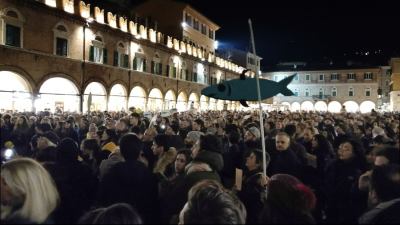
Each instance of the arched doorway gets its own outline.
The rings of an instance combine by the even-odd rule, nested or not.
[[[373,108],[374,110],[376,106],[374,102],[370,101],[365,101],[360,104],[360,108],[359,108],[361,113],[370,113]]]
[[[108,105],[108,110],[111,111],[126,111],[127,96],[127,92],[124,86],[120,84],[116,84],[111,88]]]
[[[287,110],[291,110],[291,104],[288,102],[283,102],[280,104],[284,106],[282,110],[281,108],[282,111]]]
[[[86,88],[84,92],[83,112],[92,111],[105,111],[107,107],[107,95],[105,87],[100,83],[98,82],[91,82]]]
[[[209,102],[208,110],[216,110],[217,106],[216,103],[216,99],[212,98],[211,99],[210,97]]]
[[[301,110],[306,111],[310,111],[314,110],[314,106],[312,102],[310,101],[304,101],[301,105]]]
[[[345,106],[346,112],[350,112],[354,113],[359,111],[359,107],[357,103],[354,101],[348,101],[343,104]]]
[[[328,110],[328,106],[327,105],[324,101],[319,101],[317,102],[316,102],[314,107],[316,111],[325,112]]]
[[[183,92],[182,92],[178,95],[177,104],[177,110],[178,112],[185,111],[186,111],[188,107],[187,106],[187,95]]]
[[[155,88],[150,91],[148,99],[147,108],[148,111],[161,111],[163,107],[163,97],[162,93],[159,89]]]
[[[38,98],[35,102],[35,106],[38,111],[42,111],[61,112],[75,112],[79,111],[80,100],[79,93],[78,89],[73,82],[65,78],[59,77],[55,77],[47,80],[40,86]]]
[[[217,105],[216,109],[219,110],[223,110],[224,108],[224,106],[225,100],[217,100]]]
[[[164,109],[165,110],[169,110],[175,108],[176,108],[176,97],[175,93],[171,90],[170,90],[165,94]]]
[[[300,111],[301,107],[300,103],[296,102],[293,102],[291,106],[291,111],[293,112]]]
[[[140,109],[141,111],[145,111],[146,109],[146,94],[145,90],[141,87],[139,86],[137,86],[133,88],[130,93],[128,103],[128,108],[133,107]]]
[[[32,111],[32,89],[28,82],[20,75],[16,73],[9,71],[0,71],[0,112],[4,112],[7,110],[15,110],[20,112],[27,111]]]
[[[340,113],[341,109],[342,109],[342,105],[337,101],[333,101],[329,103],[328,106],[328,111],[332,113]]]
[[[207,96],[201,95],[200,100],[200,110],[203,111],[207,110],[209,106],[208,102],[209,98]]]
[[[189,97],[189,109],[193,109],[191,108],[198,109],[199,107],[199,99],[197,94],[195,93],[191,93]]]

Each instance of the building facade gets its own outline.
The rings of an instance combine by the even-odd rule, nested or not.
[[[359,112],[366,113],[371,111],[371,109],[386,110],[381,107],[389,102],[388,98],[382,98],[382,93],[386,91],[389,83],[386,83],[388,67],[373,67],[369,68],[353,69],[317,70],[285,71],[263,73],[263,77],[277,82],[293,74],[297,74],[293,81],[288,87],[296,96],[285,96],[281,95],[275,96],[273,100],[274,104],[280,104],[293,111],[302,110],[311,110],[322,111],[339,112],[344,110],[350,112]]]
[[[256,72],[260,72],[260,76],[261,74],[261,68],[260,64],[262,59],[260,56],[257,56],[250,52],[232,48],[222,48],[224,49],[219,49],[218,52],[223,58],[227,58],[232,60],[235,63],[241,66],[250,70],[247,74],[248,76],[253,77],[255,76]]]
[[[399,112],[400,110],[400,58],[392,58],[390,62],[391,69],[391,73],[390,92],[390,105],[389,107],[391,111],[395,111]]]
[[[144,111],[158,111],[176,108],[180,111],[186,110],[192,105],[198,109],[235,109],[241,106],[236,103],[214,100],[201,95],[201,89],[215,81],[234,79],[245,69],[223,58],[214,56],[214,52],[198,48],[194,45],[134,22],[129,18],[108,11],[81,1],[67,0],[42,0],[38,1],[28,0],[1,0],[0,8],[0,110],[37,111],[60,109],[64,111],[110,110],[108,111],[125,110],[133,106]]]

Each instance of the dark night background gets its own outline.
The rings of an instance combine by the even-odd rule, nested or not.
[[[221,47],[233,47],[245,50],[251,50],[250,43],[250,34],[247,19],[252,19],[257,54],[263,58],[261,62],[263,70],[273,68],[278,62],[294,61],[327,63],[332,62],[337,65],[350,60],[367,65],[386,65],[391,56],[400,56],[400,13],[396,1],[337,1],[273,1],[251,0],[242,1],[224,0],[176,0],[189,4],[221,27],[216,33],[216,38],[219,42]],[[132,8],[144,0],[108,0]]]

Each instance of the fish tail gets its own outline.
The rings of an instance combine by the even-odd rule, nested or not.
[[[281,90],[280,93],[281,93],[285,96],[293,96],[294,94],[291,90],[287,88],[287,84],[288,86],[289,84],[294,78],[297,74],[294,74],[284,79],[279,82],[280,90]]]

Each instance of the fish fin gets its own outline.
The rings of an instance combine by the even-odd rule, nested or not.
[[[246,78],[245,74],[248,70],[249,72],[249,69],[244,69],[246,70],[243,70],[240,76],[240,80],[245,80]]]
[[[294,94],[291,90],[285,87],[284,88],[281,92],[284,96],[293,96]]]
[[[241,100],[239,101],[241,105],[245,107],[249,107],[249,106],[246,101],[247,100]]]
[[[297,74],[297,73],[294,74],[280,81],[279,84],[281,87],[286,87],[294,78]]]
[[[294,78],[297,74],[296,73],[286,78],[279,82],[280,90],[281,90],[280,93],[281,93],[285,96],[292,96],[295,94],[292,91],[287,88],[287,84],[288,86],[289,84]]]

